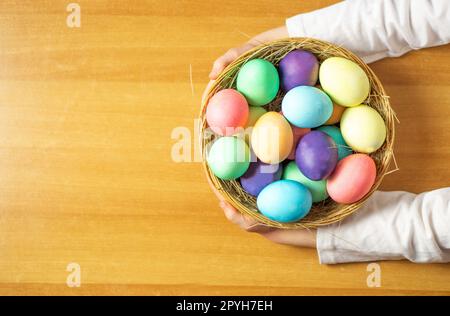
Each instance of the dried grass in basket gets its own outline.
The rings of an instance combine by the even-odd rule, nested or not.
[[[201,144],[203,159],[203,164],[207,176],[211,182],[228,202],[241,212],[268,226],[280,228],[312,228],[337,222],[356,211],[377,188],[388,171],[390,161],[393,156],[393,144],[395,135],[394,124],[395,114],[390,105],[389,98],[386,94],[380,81],[368,66],[358,57],[346,49],[320,40],[308,38],[289,38],[263,44],[243,54],[223,71],[209,90],[207,96],[203,101],[200,114],[201,122]],[[320,63],[329,57],[338,56],[346,58],[355,62],[365,71],[369,78],[371,89],[368,97],[363,103],[375,108],[384,119],[387,129],[387,136],[384,145],[378,150],[370,155],[375,161],[377,168],[377,176],[374,184],[369,193],[361,200],[352,204],[338,204],[329,198],[319,203],[314,203],[308,215],[296,223],[280,223],[269,219],[257,211],[256,198],[250,195],[243,190],[238,180],[226,181],[217,178],[211,171],[206,163],[207,148],[217,136],[206,132],[207,125],[205,118],[206,107],[211,96],[220,90],[227,88],[235,88],[235,83],[238,72],[243,64],[254,58],[261,58],[269,61],[276,66],[285,55],[295,49],[301,49],[309,51],[316,55]],[[280,90],[274,101],[265,107],[266,109],[279,111],[283,94]]]

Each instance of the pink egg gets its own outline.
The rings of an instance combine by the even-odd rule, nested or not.
[[[249,109],[248,104],[244,96],[234,89],[225,89],[216,93],[209,101],[206,111],[206,119],[209,126],[214,132],[222,136],[230,136],[236,133],[237,128],[242,128],[246,125],[249,113]]]
[[[311,129],[309,128],[301,128],[291,125],[291,126],[293,133],[293,146],[291,151],[287,159],[294,160],[295,158],[296,148],[299,142],[304,135],[311,131]]]
[[[356,202],[365,196],[370,190],[375,182],[376,174],[376,167],[375,163],[371,157],[365,154],[352,154],[339,161],[334,171],[328,179],[327,182],[327,190],[330,197],[335,201],[339,203],[350,204]]]

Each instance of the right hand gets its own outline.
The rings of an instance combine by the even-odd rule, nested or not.
[[[312,229],[311,230],[301,229],[281,229],[270,227],[258,222],[249,216],[241,213],[226,201],[224,199],[208,178],[208,182],[211,188],[219,200],[219,205],[223,210],[226,218],[233,223],[245,231],[256,233],[275,243],[301,247],[316,248],[316,230]]]

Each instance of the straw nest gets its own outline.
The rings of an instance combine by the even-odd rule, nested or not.
[[[210,181],[227,201],[242,213],[250,216],[259,222],[268,226],[280,228],[313,228],[334,223],[340,221],[357,210],[365,201],[380,185],[384,176],[388,173],[389,164],[393,156],[394,126],[395,114],[390,105],[389,100],[380,81],[370,68],[358,57],[344,48],[320,40],[308,38],[289,38],[263,44],[243,54],[225,69],[210,88],[202,103],[200,115],[201,123],[201,144],[203,159],[203,166]],[[206,107],[211,96],[224,88],[235,88],[238,71],[248,61],[255,58],[261,58],[269,61],[276,66],[285,55],[295,49],[301,49],[309,51],[316,55],[320,63],[329,57],[338,56],[346,58],[358,64],[367,73],[371,86],[371,90],[368,97],[363,103],[376,109],[384,119],[387,129],[386,141],[382,147],[370,155],[375,161],[377,168],[377,176],[374,184],[369,193],[361,200],[352,204],[339,204],[329,198],[319,203],[314,203],[308,215],[299,221],[292,223],[280,223],[269,219],[257,211],[256,198],[250,195],[243,190],[238,180],[226,181],[217,178],[211,171],[206,163],[206,155],[210,145],[217,136],[208,131],[205,117]],[[279,111],[284,93],[280,90],[276,98],[264,108],[270,110]]]

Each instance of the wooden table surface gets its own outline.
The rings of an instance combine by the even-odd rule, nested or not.
[[[230,1],[152,1],[78,0],[81,10],[81,28],[69,28],[66,24],[68,0],[1,0],[0,5],[0,294],[326,294],[450,294],[450,264],[414,264],[406,262],[381,262],[381,288],[368,288],[366,264],[319,265],[315,251],[273,244],[257,235],[243,232],[227,222],[206,182],[200,163],[174,163],[171,158],[172,145],[171,132],[175,127],[186,126],[193,134],[201,96],[212,61],[224,51],[245,41],[245,34],[253,34],[283,24],[286,17],[330,4],[336,1]],[[381,189],[419,192],[450,185],[450,93],[450,46],[444,46],[410,53],[400,58],[380,61],[372,66],[384,84],[399,118],[395,150],[400,171],[386,177]],[[68,263],[78,263],[81,270],[81,287],[71,288],[66,285]]]

